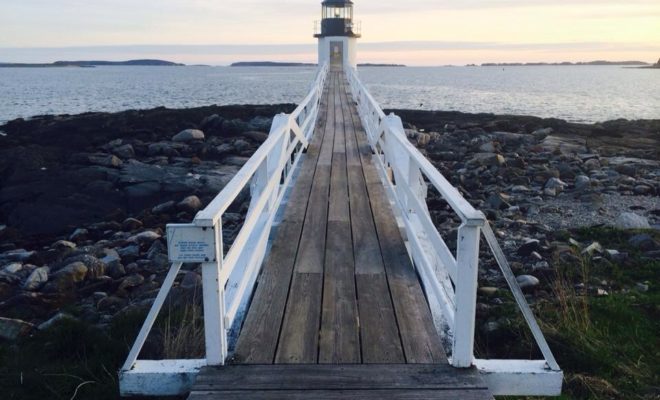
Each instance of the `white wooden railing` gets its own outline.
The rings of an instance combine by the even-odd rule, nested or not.
[[[198,370],[203,366],[224,364],[228,350],[228,331],[251,295],[259,269],[265,256],[269,236],[276,214],[301,158],[314,131],[328,68],[325,64],[320,67],[309,94],[291,114],[282,114],[275,116],[268,138],[220,193],[203,211],[199,212],[191,224],[168,225],[168,252],[172,265],[120,373],[120,389],[122,395],[179,395],[189,389]],[[206,355],[204,360],[138,360],[139,354],[174,283],[183,263],[201,263]],[[243,225],[227,253],[223,252],[222,221],[225,212],[249,186],[251,202]]]
[[[386,115],[362,83],[354,69],[348,69],[347,77],[383,182],[405,229],[411,257],[422,280],[438,331],[450,340],[451,365],[461,368],[476,366],[487,378],[491,391],[497,395],[557,395],[561,392],[562,374],[488,222],[483,213],[474,209],[448,180],[408,141],[401,119],[394,114]],[[474,342],[480,238],[483,233],[545,360],[479,360],[474,357]],[[433,222],[426,204],[428,183],[434,187],[462,221],[458,231],[456,255],[452,254]]]

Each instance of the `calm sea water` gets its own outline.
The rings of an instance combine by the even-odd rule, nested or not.
[[[554,117],[581,122],[593,122],[619,118],[636,119],[649,118],[660,119],[660,71],[605,66],[549,67],[515,67],[361,68],[360,76],[383,108],[394,108],[504,113]],[[217,67],[99,67],[93,68],[0,69],[0,122],[16,118],[47,114],[72,114],[90,111],[119,111],[127,109],[143,109],[161,106],[176,108],[220,104],[296,103],[304,97],[315,74],[315,68],[239,68]]]

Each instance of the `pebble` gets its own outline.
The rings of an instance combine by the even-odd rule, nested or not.
[[[521,275],[516,278],[516,279],[521,289],[531,288],[539,285],[540,283],[539,279],[533,276],[529,275]]]

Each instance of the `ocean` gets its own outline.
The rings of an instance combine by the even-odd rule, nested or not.
[[[590,123],[620,118],[633,119],[660,119],[660,71],[609,66],[523,66],[517,67],[365,67],[359,69],[360,77],[383,108],[446,110],[477,113],[513,114],[566,119],[570,121]],[[315,75],[315,68],[245,67],[108,67],[86,68],[0,68],[0,123],[20,117],[26,118],[46,114],[74,114],[91,111],[113,112],[129,109],[145,109],[157,107],[182,108],[208,105],[297,103],[304,97]]]

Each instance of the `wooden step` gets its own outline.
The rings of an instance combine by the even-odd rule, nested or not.
[[[423,365],[419,364],[364,364],[342,365],[312,365],[297,364],[293,365],[239,365],[202,369],[190,395],[189,400],[232,399],[452,399],[481,400],[493,398],[483,380],[476,370],[458,370],[446,364]]]

